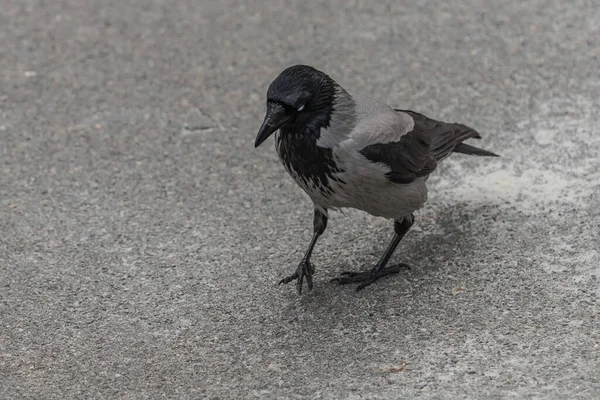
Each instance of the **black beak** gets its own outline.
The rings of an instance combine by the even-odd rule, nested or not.
[[[267,110],[265,118],[260,128],[255,141],[255,147],[257,147],[267,139],[272,134],[292,119],[292,115],[287,114],[285,109],[281,104],[270,102],[267,105]]]

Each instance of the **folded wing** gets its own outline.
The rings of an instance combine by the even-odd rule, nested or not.
[[[461,124],[437,121],[410,110],[395,110],[399,113],[408,114],[414,121],[414,126],[408,133],[399,132],[399,140],[391,142],[371,144],[361,149],[360,153],[370,161],[387,165],[391,170],[385,175],[391,182],[405,184],[413,182],[417,178],[429,175],[437,166],[438,162],[449,156],[453,151],[462,152],[468,151],[466,147],[476,149],[471,146],[465,145],[465,150],[460,147],[463,141],[470,138],[480,138],[480,134],[473,129]],[[493,155],[492,152],[484,155]]]

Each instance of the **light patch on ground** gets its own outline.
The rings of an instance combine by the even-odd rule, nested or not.
[[[600,127],[598,123],[598,111],[593,102],[589,99],[583,96],[556,98],[546,102],[542,103],[535,109],[535,113],[529,121],[525,121],[519,127],[522,129],[533,133],[534,138],[539,144],[544,146],[554,144],[559,145],[572,139],[577,140],[584,140],[590,144],[600,142]]]
[[[543,259],[541,263],[544,270],[549,273],[557,272],[558,273],[564,272],[570,269],[574,266],[579,266],[584,265],[593,266],[595,267],[588,270],[589,274],[585,274],[584,278],[589,278],[590,273],[598,273],[596,266],[600,264],[600,253],[592,249],[585,251],[580,251],[569,253],[565,253],[558,251],[549,254],[542,252],[539,253],[539,257]],[[577,271],[581,272],[581,268],[577,268]]]
[[[552,144],[557,134],[557,130],[552,128],[541,128],[535,132],[534,135],[536,141],[540,144],[544,145],[548,145]]]
[[[520,210],[529,213],[537,213],[542,205],[570,204],[579,205],[591,194],[591,187],[552,171],[539,169],[530,169],[524,172],[520,176],[508,169],[494,169],[488,167],[476,175],[467,176],[460,184],[445,192],[443,196],[448,196],[452,201],[479,204],[494,204],[507,207],[518,204]]]
[[[591,150],[600,146],[600,134],[597,124],[597,111],[590,100],[582,97],[555,99],[537,106],[531,120],[525,121],[517,128],[532,133],[534,140],[541,146],[539,150],[515,159],[503,157],[498,160],[488,160],[474,172],[471,167],[452,159],[448,160],[454,170],[458,169],[458,175],[464,177],[458,185],[444,180],[441,188],[446,199],[471,204],[495,204],[506,208],[517,204],[521,211],[532,214],[539,213],[542,206],[567,205],[586,207],[589,203],[591,196],[598,195],[600,188],[599,162],[596,154]],[[580,149],[582,155],[577,163],[559,163],[561,154],[567,149]],[[507,154],[518,154],[519,150],[508,147],[501,152]],[[548,167],[547,160],[557,160],[556,164]]]

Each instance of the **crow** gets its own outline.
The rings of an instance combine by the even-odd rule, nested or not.
[[[481,139],[478,132],[463,124],[442,122],[413,111],[396,109],[366,96],[352,95],[325,73],[306,65],[295,65],[284,70],[270,85],[267,92],[267,112],[255,141],[256,148],[274,133],[276,150],[283,165],[295,181],[308,195],[314,203],[314,232],[309,247],[294,273],[278,282],[286,284],[295,280],[298,293],[302,292],[304,279],[312,290],[314,267],[309,260],[318,239],[325,230],[328,222],[328,211],[349,207],[361,210],[375,216],[393,219],[395,235],[377,264],[367,271],[346,272],[331,280],[341,284],[358,283],[357,292],[384,276],[399,272],[406,264],[386,266],[396,247],[414,223],[414,212],[423,206],[427,199],[427,179],[441,161],[453,153],[498,157],[494,154],[463,142],[468,139]]]

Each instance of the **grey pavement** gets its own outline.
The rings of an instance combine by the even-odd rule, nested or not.
[[[0,399],[306,398],[428,399],[598,399],[600,392],[600,6],[595,0],[461,1],[312,1],[2,0],[0,8]],[[503,156],[500,160],[454,155],[430,178],[430,200],[392,260],[412,264],[412,270],[379,282],[360,293],[328,282],[341,271],[371,267],[393,234],[391,222],[351,210],[334,214],[313,258],[317,269],[314,292],[298,296],[293,286],[277,286],[277,281],[295,268],[311,236],[312,205],[279,164],[271,142],[256,150],[252,143],[263,116],[266,88],[279,71],[298,62],[320,67],[348,89],[438,118],[470,124],[485,136],[478,144]]]

